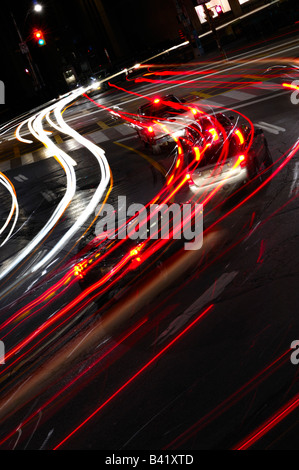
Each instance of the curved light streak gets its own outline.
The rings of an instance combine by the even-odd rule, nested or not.
[[[12,200],[11,209],[6,221],[0,230],[0,235],[4,232],[12,218],[15,212],[15,214],[14,221],[8,235],[7,236],[0,246],[1,247],[9,240],[17,222],[19,214],[19,208],[15,189],[13,185],[9,179],[2,173],[0,173],[0,182],[9,192],[11,196]]]

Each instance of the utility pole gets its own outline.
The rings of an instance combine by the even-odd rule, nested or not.
[[[27,42],[23,40],[23,38],[12,11],[10,11],[11,16],[17,33],[19,38],[20,42],[19,46],[22,53],[26,55],[29,65],[30,70],[33,78],[34,86],[36,91],[40,89],[41,87],[38,77],[35,70],[31,54],[27,45]]]

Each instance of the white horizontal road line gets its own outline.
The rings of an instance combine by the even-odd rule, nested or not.
[[[224,107],[224,104],[222,104],[218,102],[212,100],[206,99],[202,100],[200,100],[199,103],[201,105],[207,105],[213,107]]]
[[[118,131],[123,135],[135,134],[135,132],[132,128],[125,124],[121,124],[114,127],[117,131]]]
[[[281,132],[285,132],[286,130],[286,129],[264,122],[261,121],[256,123],[255,122],[254,126],[259,127],[269,132],[270,133],[278,135]]]
[[[286,131],[286,129],[282,127],[268,123],[261,121],[258,123],[262,125],[267,125],[267,126],[279,131],[284,132]]]
[[[234,106],[233,110],[238,109],[249,106],[265,101],[277,98],[283,95],[289,94],[291,92],[287,91],[283,91],[279,93],[276,93],[273,95],[258,99],[252,101],[248,103],[243,103],[239,105],[235,106]]]
[[[90,139],[95,143],[98,143],[109,140],[109,139],[104,133],[104,132],[99,130],[86,135],[85,137],[89,138]]]
[[[248,100],[253,98],[255,96],[249,93],[243,92],[242,92],[238,90],[230,90],[222,94],[224,96],[234,99],[232,100],[243,101]]]

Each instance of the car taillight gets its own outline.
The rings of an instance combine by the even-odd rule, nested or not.
[[[240,155],[238,159],[238,161],[240,165],[242,168],[246,166],[246,159],[245,155]]]
[[[212,129],[208,129],[208,132],[212,135],[213,141],[214,142],[218,141],[219,140],[219,136],[217,130],[214,128],[210,128]]]
[[[242,145],[243,145],[244,141],[245,141],[244,137],[242,133],[239,129],[238,129],[234,131],[234,135],[236,135],[239,141],[239,144]]]
[[[149,126],[147,129],[150,134],[153,134],[154,132],[154,131],[153,127]]]

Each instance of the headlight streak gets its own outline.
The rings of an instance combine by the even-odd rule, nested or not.
[[[110,169],[103,150],[88,140],[81,136],[66,124],[62,117],[62,110],[70,101],[74,101],[75,97],[71,95],[58,103],[49,107],[37,116],[33,116],[27,121],[29,129],[34,137],[42,142],[50,151],[52,155],[60,163],[64,170],[67,178],[67,187],[65,195],[43,229],[12,262],[0,275],[1,280],[14,269],[32,252],[51,231],[55,226],[63,214],[70,203],[76,191],[76,178],[73,166],[77,163],[72,159],[63,151],[56,146],[48,136],[48,132],[43,129],[42,120],[46,114],[48,122],[52,123],[58,129],[71,136],[91,151],[98,161],[101,170],[102,178],[101,182],[86,209],[80,216],[75,223],[49,253],[32,268],[30,272],[33,273],[38,270],[53,258],[84,223],[92,212],[94,211],[104,192],[110,180]],[[54,111],[56,119],[60,125],[59,127],[50,121],[49,114]],[[19,125],[18,131],[21,129]],[[25,124],[24,121],[21,126]]]
[[[24,121],[17,127],[17,128],[15,132],[15,138],[19,141],[23,143],[30,144],[31,144],[33,143],[34,142],[28,139],[22,138],[20,135],[20,131],[23,126],[29,122],[28,120]]]
[[[64,196],[50,218],[42,229],[34,238],[14,259],[7,268],[0,273],[0,280],[4,278],[21,263],[25,260],[28,255],[34,251],[54,227],[67,208],[75,193],[76,189],[76,178],[73,165],[74,161],[54,144],[43,130],[42,123],[43,116],[48,112],[47,109],[45,114],[44,112],[40,115],[31,117],[28,121],[28,126],[30,131],[35,138],[43,143],[49,150],[65,171],[67,180],[67,187]]]
[[[109,184],[110,178],[110,168],[103,149],[98,146],[79,134],[69,126],[65,122],[62,116],[62,108],[66,105],[63,102],[61,106],[54,109],[55,118],[61,128],[64,132],[72,137],[90,151],[96,158],[99,164],[101,172],[101,181],[88,205],[73,225],[63,236],[53,249],[38,263],[34,266],[31,272],[35,272],[38,270],[53,258],[65,245],[71,238],[82,226],[93,212],[94,212]]]
[[[14,214],[15,214],[13,223],[8,234],[4,240],[1,244],[0,247],[4,246],[5,244],[10,238],[13,232],[17,222],[19,214],[19,206],[18,204],[16,192],[14,187],[11,181],[2,173],[0,173],[0,182],[9,192],[11,196],[12,202],[10,212],[8,216],[6,221],[0,230],[0,235],[5,231],[11,220]]]

